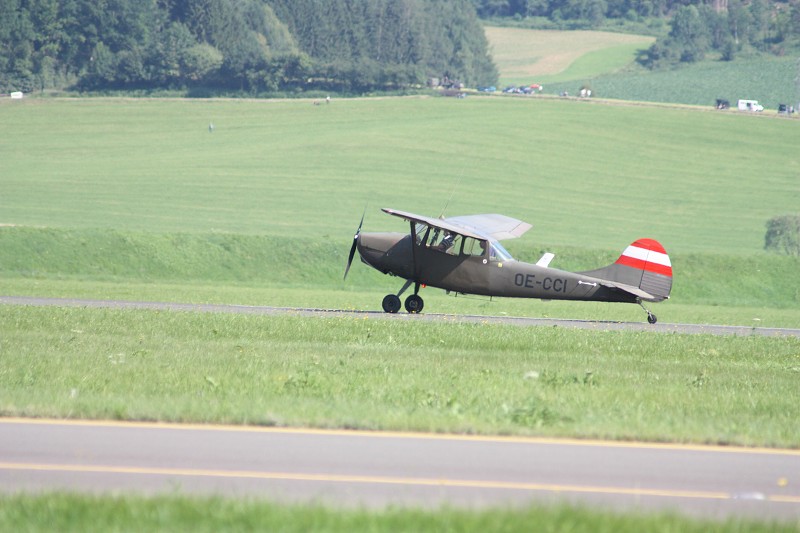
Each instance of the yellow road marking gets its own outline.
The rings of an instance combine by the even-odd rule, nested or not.
[[[348,483],[467,488],[490,489],[564,493],[581,493],[701,499],[725,500],[734,499],[735,495],[723,492],[590,486],[472,480],[435,479],[429,478],[401,478],[395,477],[274,472],[214,470],[147,467],[133,467],[89,465],[37,464],[17,463],[0,463],[0,470],[123,474],[192,477],[236,478],[250,479]],[[800,496],[765,496],[766,500],[787,503],[800,503]]]
[[[618,448],[658,449],[684,451],[703,451],[727,453],[781,455],[800,456],[800,449],[792,449],[691,444],[671,443],[653,443],[634,441],[608,441],[604,440],[514,436],[490,436],[387,431],[299,428],[286,427],[242,426],[232,425],[153,422],[54,419],[40,418],[15,418],[0,418],[0,424],[20,424],[128,428],[135,428],[256,433],[297,434],[340,436],[356,436],[378,438],[394,438],[463,441],[559,445]]]

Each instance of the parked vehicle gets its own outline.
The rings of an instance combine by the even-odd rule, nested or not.
[[[760,112],[764,110],[763,106],[759,104],[757,100],[747,100],[740,99],[738,102],[738,110],[743,111]]]

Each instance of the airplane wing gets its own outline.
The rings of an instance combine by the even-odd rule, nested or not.
[[[481,240],[487,240],[489,236],[479,234],[463,226],[450,223],[446,220],[418,215],[412,213],[386,208],[381,208],[385,213],[402,218],[408,221],[412,221],[417,222],[448,231],[456,234]]]
[[[532,225],[513,218],[498,214],[483,214],[481,215],[474,215],[453,217],[445,219],[446,222],[474,230],[479,233],[484,234],[497,241],[519,237],[529,230]]]
[[[519,237],[532,227],[531,225],[513,218],[497,214],[472,215],[466,216],[452,217],[445,219],[439,219],[387,208],[381,209],[390,215],[397,216],[406,220],[418,222],[443,229],[450,232],[482,240],[501,240]]]

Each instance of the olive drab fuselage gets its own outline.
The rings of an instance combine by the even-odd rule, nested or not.
[[[535,264],[515,260],[500,244],[499,240],[519,237],[531,228],[530,224],[502,215],[493,214],[464,216],[438,219],[386,208],[384,212],[403,219],[410,224],[408,233],[361,233],[362,220],[354,237],[345,272],[346,277],[356,251],[364,263],[383,273],[405,279],[405,283],[398,293],[386,295],[382,304],[384,311],[395,314],[401,306],[399,297],[413,284],[415,290],[405,301],[406,310],[411,313],[421,312],[424,303],[418,292],[424,286],[440,288],[450,292],[495,297],[534,298],[548,300],[575,300],[638,303],[646,310],[649,323],[656,323],[656,317],[642,305],[642,301],[657,302],[668,298],[672,287],[672,269],[670,260],[662,245],[653,239],[638,239],[626,248],[615,263],[598,269],[580,272],[571,272],[548,267],[554,254],[547,253]]]
[[[615,293],[602,285],[600,279],[510,259],[502,260],[491,257],[488,249],[481,255],[443,252],[421,242],[414,242],[409,234],[393,233],[362,234],[358,246],[358,251],[365,262],[380,272],[452,292],[485,296],[569,300],[594,300],[635,303],[637,297],[623,293]]]

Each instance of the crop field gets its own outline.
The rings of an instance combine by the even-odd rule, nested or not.
[[[513,28],[487,27],[486,31],[500,75],[500,86],[539,83],[545,85],[545,94],[556,95],[565,92],[575,96],[583,85],[590,87],[595,97],[630,101],[676,103],[712,107],[717,98],[727,99],[735,106],[737,99],[757,99],[767,111],[775,112],[779,103],[800,107],[800,89],[797,84],[800,68],[797,57],[764,57],[727,62],[712,59],[674,69],[651,71],[637,65],[635,60],[640,51],[648,48],[653,41],[652,37],[589,31],[550,31]]]
[[[573,95],[583,82],[592,87],[595,95],[606,98],[629,100],[713,106],[717,98],[728,99],[734,108],[738,99],[756,99],[769,112],[775,113],[780,102],[798,108],[800,97],[797,81],[800,71],[797,58],[762,58],[732,62],[707,62],[678,69],[654,72],[636,71],[583,77],[579,80],[566,83],[553,83],[547,88],[557,93],[565,89]]]
[[[500,72],[500,86],[536,83],[547,84],[558,81],[568,81],[605,74],[623,68],[635,60],[638,50],[648,48],[656,38],[652,37],[594,31],[569,31],[535,30],[488,26],[485,32],[491,47],[491,52]]]
[[[507,246],[518,259],[535,260],[545,251],[556,252],[555,267],[586,270],[612,262],[626,245],[640,237],[655,237],[668,248],[676,274],[672,300],[654,307],[661,321],[800,327],[800,290],[792,284],[800,259],[763,252],[764,225],[770,217],[798,211],[800,160],[793,155],[795,121],[685,108],[615,105],[541,98],[416,98],[321,101],[74,99],[0,102],[0,117],[9,134],[0,143],[0,294],[365,309],[377,309],[382,295],[398,290],[400,283],[355,263],[346,283],[341,280],[353,231],[366,208],[365,231],[406,231],[406,225],[378,211],[383,206],[431,215],[499,212],[531,222],[535,228]],[[565,436],[798,447],[796,384],[800,363],[798,340],[522,329],[504,326],[406,322],[0,306],[0,415],[107,418]],[[433,312],[543,316],[644,321],[638,306],[456,298],[425,288],[426,308]],[[0,525],[9,510],[20,502],[0,500]]]

